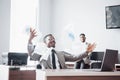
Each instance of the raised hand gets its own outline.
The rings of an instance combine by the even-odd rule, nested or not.
[[[94,42],[93,44],[89,44],[87,48],[87,51],[88,53],[91,52],[95,49],[96,45]]]
[[[29,43],[31,43],[32,39],[38,35],[36,35],[37,31],[36,33],[35,29],[30,28],[30,32]]]

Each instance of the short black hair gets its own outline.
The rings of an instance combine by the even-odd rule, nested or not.
[[[46,38],[49,36],[54,36],[51,34],[46,34],[48,35],[44,36],[43,40],[44,44],[46,42]]]
[[[82,33],[78,36],[86,36],[84,35],[86,34]]]

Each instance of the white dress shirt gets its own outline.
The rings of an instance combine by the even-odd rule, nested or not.
[[[87,47],[89,43],[85,42],[84,43],[80,42],[78,44],[77,42],[74,46],[74,53],[75,55],[85,52]],[[83,59],[85,63],[85,64],[89,64],[90,63],[90,59],[87,57],[83,58]],[[89,53],[88,57],[90,55]]]

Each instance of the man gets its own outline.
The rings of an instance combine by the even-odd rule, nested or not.
[[[89,52],[88,56],[87,56],[81,60],[77,62],[76,61],[76,65],[75,68],[78,69],[89,69],[90,67],[90,63],[89,54],[90,54]],[[79,52],[82,52],[86,50],[86,48],[91,44],[87,42],[86,41],[86,37],[84,33],[82,33],[79,35],[80,39],[79,50],[80,48]]]
[[[51,34],[46,35],[43,39],[43,40],[46,45],[46,49],[44,49],[43,53],[44,54],[40,56],[42,57],[38,57],[38,54],[40,53],[35,54],[37,53],[34,53],[35,48],[32,42],[33,38],[37,36],[36,33],[35,29],[30,29],[30,36],[28,42],[28,52],[31,57],[31,58],[39,60],[40,64],[41,65],[43,69],[66,69],[67,67],[65,63],[67,61],[75,61],[80,60],[85,57],[88,56],[88,53],[94,50],[94,49],[96,45],[94,44],[88,46],[86,50],[86,51],[81,54],[81,52],[79,55],[75,56],[63,51],[56,51],[55,48],[55,44],[56,44],[54,36]],[[55,53],[55,57],[54,55],[55,58],[53,61],[53,58],[52,53]],[[55,64],[55,68],[53,62],[57,62]]]

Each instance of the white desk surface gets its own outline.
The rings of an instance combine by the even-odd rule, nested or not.
[[[5,72],[7,69],[9,72],[10,67],[11,69],[14,68],[20,68],[20,70],[36,70],[36,66],[35,65],[31,65],[19,66],[10,66],[4,65],[0,65],[0,69],[1,68],[0,70],[3,70],[4,68]],[[5,69],[6,69],[6,70],[5,70]]]
[[[48,70],[43,70],[37,69],[36,72],[37,75],[41,74],[41,73],[46,75],[44,76],[120,76],[120,71],[108,72],[99,72],[87,70],[73,69],[66,69],[56,70],[46,69]]]
[[[0,76],[1,80],[8,80],[9,76],[9,68],[7,66],[1,65],[0,66]]]

